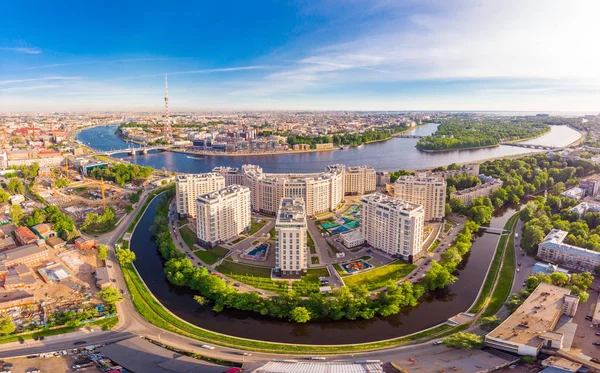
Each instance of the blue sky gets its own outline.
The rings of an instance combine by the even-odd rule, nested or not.
[[[235,109],[396,110],[475,110],[600,111],[600,50],[597,46],[597,16],[600,12],[600,2],[593,0],[570,1],[556,0],[470,0],[276,1],[184,1],[164,2],[150,1],[99,1],[35,1],[3,3],[0,25],[0,111],[162,111],[165,73],[169,73],[170,105],[174,111]]]

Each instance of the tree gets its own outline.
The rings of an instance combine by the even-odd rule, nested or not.
[[[46,218],[44,214],[41,210],[37,209],[34,209],[32,213],[28,216],[25,222],[26,225],[30,227],[45,222],[45,218]]]
[[[12,319],[8,316],[3,316],[5,317],[0,317],[0,334],[5,335],[13,333],[16,330],[16,326]]]
[[[311,318],[310,312],[304,307],[295,307],[292,311],[290,315],[290,319],[295,322],[300,323],[304,323],[308,322]]]
[[[594,272],[595,270],[596,275],[600,276],[600,265],[596,267],[595,266]]]
[[[20,224],[21,220],[23,217],[23,210],[20,205],[12,205],[10,208],[11,221],[15,224]]]
[[[564,287],[569,281],[569,277],[564,273],[560,272],[553,272],[550,276],[551,283],[556,286]]]
[[[447,268],[444,267],[434,260],[429,271],[423,278],[423,283],[427,289],[431,290],[440,289],[456,281],[458,279],[450,273]]]
[[[58,178],[56,181],[56,187],[59,188],[64,188],[68,186],[69,185],[69,181],[67,179],[63,178]]]
[[[112,306],[113,306],[117,303],[123,300],[123,299],[119,292],[115,287],[111,286],[102,290],[98,293],[98,297],[104,301],[106,303]]]
[[[25,193],[25,188],[23,184],[20,180],[16,178],[12,178],[9,182],[7,186],[7,187],[9,191],[12,195],[19,194],[24,195]]]
[[[493,316],[482,317],[480,320],[480,328],[486,331],[491,331],[494,329],[498,326],[499,326],[502,321],[497,316],[493,315]]]
[[[470,333],[458,332],[448,337],[443,339],[443,344],[447,347],[451,348],[464,349],[480,349],[483,345],[483,337],[476,334]]]
[[[101,244],[98,248],[98,259],[103,261],[107,259],[108,255],[108,250],[107,246]]]
[[[205,297],[198,295],[194,295],[193,299],[200,305],[202,306],[206,305],[209,301]]]
[[[3,188],[0,187],[0,203],[8,202],[10,198],[10,194],[6,192]]]
[[[544,231],[539,227],[535,225],[531,225],[528,223],[524,226],[523,235],[521,242],[521,247],[529,253],[534,253],[536,249],[538,244],[542,241],[545,236]]]
[[[116,249],[115,253],[118,261],[122,266],[132,263],[136,258],[136,256],[134,252],[129,249],[124,249],[120,248],[122,249]]]

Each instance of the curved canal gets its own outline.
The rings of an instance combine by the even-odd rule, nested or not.
[[[201,156],[170,152],[154,153],[132,156],[122,154],[117,156],[132,163],[172,171],[194,173],[208,172],[217,166],[240,167],[244,164],[256,164],[261,166],[265,172],[283,173],[288,172],[313,172],[322,171],[327,165],[341,163],[347,166],[370,165],[379,170],[418,169],[428,168],[457,163],[465,163],[485,160],[491,158],[519,155],[536,152],[536,150],[503,145],[492,148],[469,150],[461,150],[439,153],[430,153],[422,152],[415,148],[418,139],[394,138],[387,141],[368,144],[361,148],[352,148],[348,150],[337,150],[318,152],[270,155],[221,156],[217,155]],[[114,135],[117,125],[94,127],[80,131],[75,138],[93,148],[104,151],[127,148],[136,144],[126,142]],[[552,126],[550,132],[536,139],[525,141],[532,144],[552,146],[566,146],[580,138],[580,133],[566,126]],[[412,129],[406,134],[419,135],[429,135],[436,130],[437,124],[432,123]]]
[[[300,344],[342,344],[361,343],[394,338],[416,332],[436,325],[459,313],[467,310],[474,301],[485,278],[488,267],[499,239],[498,235],[487,233],[480,234],[475,240],[471,250],[459,267],[459,279],[445,291],[427,297],[419,306],[385,318],[378,317],[368,320],[345,321],[317,320],[302,325],[259,315],[254,313],[229,310],[219,313],[213,312],[210,307],[199,306],[192,298],[195,293],[185,288],[173,286],[167,280],[163,270],[163,261],[151,236],[151,229],[160,197],[152,202],[141,219],[131,239],[130,246],[137,256],[135,264],[138,271],[150,290],[165,307],[178,316],[191,323],[209,330],[239,337],[269,341]],[[494,217],[491,222],[492,227],[502,228],[514,210],[508,210],[501,216]]]

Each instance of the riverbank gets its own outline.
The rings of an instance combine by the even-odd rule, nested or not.
[[[418,147],[416,147],[419,151],[427,153],[445,153],[457,151],[461,151],[476,150],[483,149],[500,147],[501,144],[496,144],[494,145],[482,146],[476,147],[460,148],[446,149],[432,150],[426,149],[422,149]]]

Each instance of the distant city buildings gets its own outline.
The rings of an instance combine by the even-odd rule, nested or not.
[[[412,203],[378,193],[374,193],[361,198],[361,221],[360,232],[368,244],[391,255],[396,255],[407,261],[412,262],[418,259],[422,250],[424,219],[425,213],[422,205]]]
[[[276,234],[275,257],[275,272],[283,277],[295,277],[300,276],[305,273],[308,266],[307,239],[307,224],[304,199],[298,198],[286,198],[281,199],[279,204],[275,227]]]
[[[211,247],[235,237],[250,228],[251,223],[250,192],[249,188],[239,185],[230,185],[217,191],[202,195],[198,197],[196,202],[197,220],[197,236],[199,241],[203,244]]]
[[[452,192],[450,198],[456,198],[462,201],[466,206],[470,206],[473,201],[474,200],[479,197],[491,197],[492,193],[496,190],[502,187],[503,181],[499,179],[495,179],[484,175],[480,175],[480,179],[482,179],[483,183],[474,187],[461,190],[460,191]]]
[[[225,187],[225,179],[221,174],[213,172],[208,173],[179,175],[176,178],[176,203],[177,213],[181,216],[196,218],[196,200],[198,196],[213,192],[221,189]]]
[[[583,189],[587,195],[585,196],[589,196],[593,198],[597,197],[599,192],[600,192],[600,180],[596,178],[588,178],[580,180],[579,184],[579,188]]]
[[[486,346],[524,356],[537,356],[543,347],[569,350],[571,346],[577,325],[570,322],[570,318],[574,316],[578,307],[579,297],[570,295],[571,290],[544,283],[540,283],[523,304],[496,328],[485,336],[485,342]]]
[[[567,244],[562,241],[567,237],[568,232],[556,229],[552,229],[544,239],[538,246],[537,257],[542,260],[569,268],[574,270],[593,272],[596,267],[600,266],[600,252],[590,250]]]
[[[361,195],[375,192],[377,183],[377,177],[375,169],[369,166],[352,166],[350,167],[346,167],[344,173],[344,191],[345,195]]]
[[[443,219],[445,215],[446,189],[446,182],[443,177],[431,176],[400,176],[394,184],[394,196],[401,200],[420,205],[424,207],[426,221],[439,220]]]

